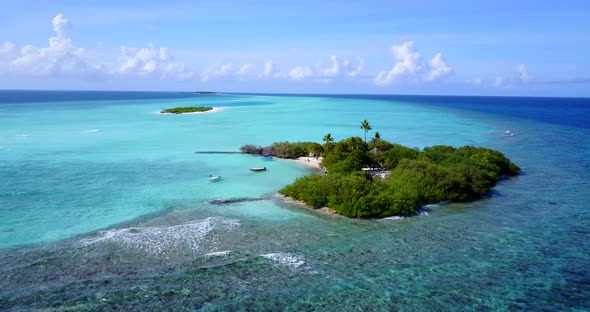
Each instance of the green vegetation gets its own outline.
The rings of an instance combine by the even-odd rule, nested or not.
[[[323,138],[323,140],[325,143],[323,147],[324,147],[324,151],[327,152],[330,150],[333,144],[334,139],[331,135],[331,133],[327,133]]]
[[[357,218],[384,217],[414,213],[426,204],[450,200],[455,201],[465,201],[479,198],[487,193],[504,175],[511,176],[517,175],[521,170],[501,153],[490,149],[468,146],[458,148],[440,145],[425,148],[421,151],[385,141],[376,133],[375,138],[368,143],[357,137],[351,137],[333,144],[325,136],[324,141],[333,145],[328,149],[324,148],[321,153],[324,158],[322,164],[329,172],[325,175],[311,175],[300,178],[279,191],[284,195],[304,202],[312,208],[328,207],[345,216]],[[260,148],[260,154],[271,151],[275,156],[287,155],[291,158],[302,156],[312,151],[320,151],[323,146],[308,142],[294,143],[280,142],[265,148]],[[383,178],[378,175],[372,176],[371,172],[391,172]]]
[[[372,127],[367,120],[364,120],[361,124],[360,128],[363,129],[364,133],[364,140],[366,143],[366,136],[368,131],[372,130]]]
[[[324,152],[324,148],[321,144],[313,142],[298,142],[294,143],[284,142],[277,142],[269,146],[265,147],[248,144],[241,147],[240,151],[244,153],[258,155],[271,156],[290,159],[294,159],[300,157],[305,157],[310,155],[319,155]]]
[[[184,113],[201,112],[209,111],[213,109],[213,107],[206,107],[200,106],[198,107],[179,107],[166,109],[161,111],[161,113],[167,113],[180,114]]]

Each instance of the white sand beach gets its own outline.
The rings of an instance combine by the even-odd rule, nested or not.
[[[299,157],[299,158],[292,160],[294,161],[311,167],[321,170],[321,166],[320,164],[323,159],[324,158],[318,157],[320,158],[310,157]]]
[[[300,206],[313,212],[331,216],[343,218],[348,218],[346,217],[341,215],[335,212],[335,211],[328,207],[324,207],[316,209],[309,206],[302,201],[291,198],[281,194],[277,193],[275,196],[281,200],[288,203],[296,204]]]

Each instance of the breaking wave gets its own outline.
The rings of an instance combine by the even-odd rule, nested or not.
[[[203,246],[207,239],[208,234],[215,230],[219,230],[227,232],[239,227],[240,223],[236,220],[226,219],[219,217],[211,217],[206,219],[179,225],[160,227],[139,227],[99,231],[95,237],[81,239],[80,243],[85,246],[99,244],[115,244],[129,249],[138,250],[154,256],[176,252],[184,252],[189,251],[196,252],[203,251]]]
[[[268,259],[275,263],[288,267],[292,269],[297,269],[305,265],[305,259],[303,256],[295,255],[284,253],[270,253],[268,254],[261,255],[261,257]]]

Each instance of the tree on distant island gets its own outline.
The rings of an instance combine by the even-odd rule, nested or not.
[[[361,124],[360,128],[364,130],[364,140],[366,143],[366,136],[368,131],[372,130],[372,128],[368,121],[365,119]]]
[[[185,113],[204,112],[212,110],[213,110],[213,107],[207,106],[208,107],[201,106],[197,107],[178,107],[166,109],[163,110],[159,113],[166,114],[181,114]]]

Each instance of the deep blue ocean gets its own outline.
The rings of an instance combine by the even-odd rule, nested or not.
[[[351,95],[201,94],[174,92],[0,91],[0,310],[97,311],[107,310],[144,311],[158,310],[419,311],[590,311],[590,225],[587,202],[590,192],[590,99],[570,98]],[[197,154],[202,151],[236,151],[244,144],[266,145],[276,141],[320,141],[328,131],[338,140],[363,133],[358,124],[366,118],[385,140],[419,148],[436,144],[483,146],[499,150],[524,170],[520,176],[500,181],[490,196],[474,202],[431,205],[420,215],[399,220],[356,220],[322,214],[280,199],[275,192],[296,178],[312,172],[307,166],[286,160],[267,162],[245,154]],[[188,105],[224,108],[214,113],[186,115],[161,115],[160,109]],[[253,200],[218,205],[212,199],[248,198]],[[247,168],[265,165],[269,170],[258,175]],[[223,176],[222,182],[211,183],[206,178],[211,174]]]

